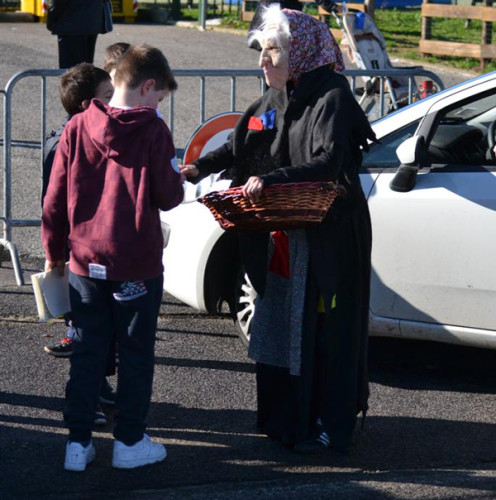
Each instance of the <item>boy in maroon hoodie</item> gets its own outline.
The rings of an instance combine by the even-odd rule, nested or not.
[[[113,331],[117,332],[119,366],[112,466],[119,468],[132,468],[164,460],[167,453],[163,445],[151,442],[145,432],[153,379],[155,334],[162,293],[162,259],[163,241],[158,209],[169,210],[182,202],[183,191],[170,132],[156,112],[158,103],[178,87],[166,59],[158,49],[142,46],[130,48],[119,62],[114,81],[115,91],[109,106],[95,99],[86,111],[73,117],[64,130],[57,151],[43,209],[42,240],[46,255],[46,271],[56,268],[63,273],[65,240],[68,236],[71,248],[69,279],[73,323],[78,332],[71,361],[70,377],[66,390],[65,424],[69,429],[69,439],[66,448],[65,469],[82,472],[95,457],[91,436],[94,415]],[[113,294],[120,291],[122,282],[142,281],[148,292],[138,298],[124,302],[115,299]],[[66,223],[70,232],[66,236]]]

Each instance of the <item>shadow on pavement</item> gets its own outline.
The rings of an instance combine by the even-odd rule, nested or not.
[[[3,460],[0,469],[0,484],[5,498],[46,498],[69,498],[96,498],[96,493],[106,492],[107,497],[130,491],[156,490],[181,486],[219,483],[219,492],[224,482],[257,481],[295,479],[300,475],[301,481],[372,481],[376,483],[398,481],[398,469],[405,469],[408,483],[426,484],[439,484],[439,475],[432,472],[432,483],[426,477],[415,472],[426,467],[449,468],[452,464],[469,463],[478,459],[480,452],[494,445],[495,425],[451,421],[393,417],[370,417],[366,433],[360,436],[358,447],[352,455],[344,456],[333,452],[313,457],[303,457],[256,434],[253,425],[255,416],[253,411],[227,410],[202,410],[175,405],[155,403],[152,407],[149,421],[152,434],[167,444],[169,455],[165,463],[136,470],[122,471],[110,467],[112,442],[110,432],[98,433],[94,438],[98,459],[82,474],[69,473],[62,469],[65,434],[53,431],[53,426],[60,427],[60,423],[40,421],[9,422],[0,426],[2,450],[9,449],[9,461]],[[442,483],[456,487],[458,481],[465,486],[469,477],[472,490],[479,488],[477,479],[463,471],[447,471]],[[496,488],[496,478],[480,480],[480,489]],[[29,428],[12,426],[16,423],[29,423]],[[484,464],[486,470],[496,468],[494,464]],[[30,479],[22,482],[21,477]],[[363,492],[368,490],[364,483]]]
[[[384,338],[371,338],[369,344],[369,368],[371,381],[395,387],[413,390],[448,391],[456,391],[472,393],[496,394],[496,351],[434,342]]]

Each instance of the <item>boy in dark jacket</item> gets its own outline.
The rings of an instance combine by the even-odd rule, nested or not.
[[[72,68],[61,77],[59,88],[61,102],[68,115],[65,121],[57,131],[53,131],[47,138],[44,145],[44,152],[42,182],[42,195],[41,202],[43,206],[53,164],[54,157],[63,131],[68,122],[72,117],[88,108],[92,99],[96,98],[108,104],[114,92],[109,73],[88,63],[82,63]],[[70,325],[65,336],[59,343],[43,347],[46,352],[57,357],[69,357],[72,353],[74,330]],[[68,258],[68,248],[66,252]]]
[[[46,270],[57,269],[63,273],[66,224],[69,223],[70,260],[69,283],[73,320],[77,333],[66,392],[65,422],[69,430],[65,462],[66,470],[83,471],[96,456],[91,440],[92,418],[97,402],[113,331],[117,333],[119,365],[112,466],[119,468],[133,468],[163,460],[166,455],[165,446],[151,442],[145,431],[153,380],[155,332],[162,294],[163,270],[162,260],[163,242],[158,209],[169,210],[182,202],[183,190],[170,131],[156,113],[157,106],[177,85],[166,59],[158,49],[143,46],[130,48],[120,59],[114,81],[115,91],[109,107],[95,99],[85,112],[73,117],[64,130],[57,151],[43,211],[42,240],[46,254]],[[124,303],[113,298],[124,281],[143,280],[147,290],[145,295]]]
[[[96,67],[89,63],[80,63],[62,75],[59,86],[59,91],[62,105],[67,113],[67,118],[60,128],[50,133],[45,142],[44,148],[43,171],[42,204],[46,193],[55,154],[62,133],[67,123],[72,117],[88,108],[92,99],[96,98],[108,104],[113,94],[114,90],[109,72]]]
[[[42,197],[41,201],[42,207],[47,190],[56,150],[62,133],[67,123],[72,117],[88,108],[92,98],[96,98],[108,104],[114,92],[109,73],[88,63],[82,63],[73,67],[61,77],[59,88],[61,102],[68,115],[64,123],[57,131],[53,131],[45,142],[44,149]],[[64,316],[68,327],[65,335],[61,341],[55,344],[43,346],[46,353],[56,357],[68,357],[72,354],[74,337],[76,332],[71,322],[71,317],[70,313]],[[100,395],[100,402],[109,405],[115,405],[115,393],[105,377],[104,377]],[[94,415],[94,424],[99,425],[106,425],[108,419],[99,404]],[[115,375],[115,350],[110,351],[105,376]],[[66,247],[66,259],[69,259],[69,249]]]

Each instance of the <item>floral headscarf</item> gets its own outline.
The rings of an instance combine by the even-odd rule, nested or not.
[[[328,26],[320,21],[302,12],[283,8],[283,12],[289,20],[291,38],[289,52],[289,64],[290,78],[293,80],[298,80],[302,74],[322,66],[334,63],[334,69],[339,72],[344,69],[344,64],[342,54],[340,49]]]

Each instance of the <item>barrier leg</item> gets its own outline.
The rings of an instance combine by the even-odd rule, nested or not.
[[[13,243],[4,239],[0,239],[0,245],[4,248],[8,249],[10,253],[16,279],[17,286],[22,286],[25,284],[17,248]]]

